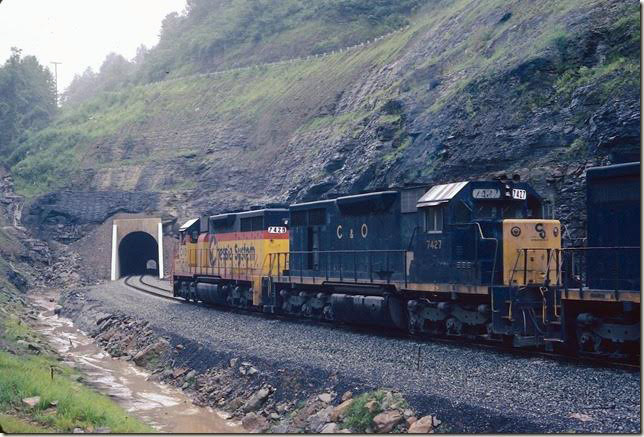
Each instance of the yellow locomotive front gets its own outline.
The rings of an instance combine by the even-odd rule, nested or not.
[[[508,219],[503,221],[502,227],[503,249],[503,284],[510,286],[541,284],[555,284],[559,281],[558,274],[560,270],[561,226],[559,220],[525,219]]]

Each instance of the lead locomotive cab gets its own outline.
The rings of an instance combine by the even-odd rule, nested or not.
[[[420,284],[429,283],[441,284],[492,285],[506,283],[507,276],[503,260],[503,253],[514,252],[514,247],[505,246],[504,228],[513,226],[524,227],[532,219],[540,219],[542,215],[542,199],[528,184],[509,180],[458,182],[434,186],[418,199],[416,228],[412,242],[414,257],[411,270],[412,282]]]

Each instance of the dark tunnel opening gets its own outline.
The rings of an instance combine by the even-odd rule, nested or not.
[[[119,259],[120,275],[123,276],[149,274],[158,275],[158,245],[156,241],[150,234],[143,232],[134,232],[125,236],[122,240],[119,246]]]

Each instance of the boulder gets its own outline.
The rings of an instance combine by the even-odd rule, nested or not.
[[[152,364],[157,364],[162,355],[168,351],[170,346],[168,341],[162,338],[147,346],[136,354],[133,359],[136,364],[142,367],[146,367]]]
[[[330,420],[330,415],[334,408],[335,407],[329,406],[311,415],[307,419],[307,423],[306,430],[310,432],[318,433]]]
[[[239,360],[238,358],[231,358],[229,362],[229,367],[235,368],[236,367]]]
[[[433,428],[433,417],[430,415],[423,417],[412,423],[408,430],[408,433],[429,433]]]
[[[340,421],[345,415],[348,409],[352,404],[354,400],[352,399],[347,399],[347,400],[338,405],[339,406],[334,407],[330,414],[330,420],[334,422]]]
[[[22,403],[30,408],[34,408],[36,405],[40,403],[41,397],[39,396],[33,396],[35,397],[30,397],[22,399]]]
[[[320,433],[329,433],[334,434],[338,432],[338,425],[335,423],[331,422],[324,425],[321,430]]]
[[[343,402],[348,400],[352,398],[352,393],[351,391],[347,391],[342,395],[341,400]]]
[[[329,403],[330,403],[332,399],[332,395],[329,393],[325,393],[318,395],[318,399],[323,402],[328,404]]]
[[[177,368],[173,370],[172,371],[172,377],[176,379],[186,373],[189,370],[186,368]]]
[[[267,388],[262,388],[254,393],[247,401],[244,405],[244,411],[247,412],[255,411],[260,408],[262,404],[263,404],[270,394],[270,390]]]
[[[413,416],[411,416],[406,419],[406,423],[408,428],[414,423],[418,420],[417,417]]]
[[[254,433],[260,433],[266,431],[270,426],[267,420],[263,417],[252,412],[251,412],[242,417],[242,425],[247,432]]]
[[[375,416],[373,420],[374,430],[378,433],[386,433],[390,432],[393,428],[403,420],[403,415],[399,411],[395,410],[387,410]]]

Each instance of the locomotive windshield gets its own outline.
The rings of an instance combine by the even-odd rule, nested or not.
[[[473,218],[476,220],[492,220],[515,219],[523,219],[532,217],[531,210],[525,208],[524,202],[511,201],[510,203],[495,201],[479,201],[474,204]]]

